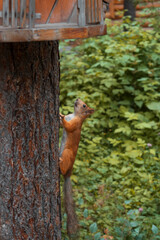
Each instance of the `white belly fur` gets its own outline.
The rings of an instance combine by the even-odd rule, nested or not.
[[[62,154],[63,150],[64,150],[67,137],[67,134],[65,129],[63,127],[63,133],[61,142],[60,151],[60,157]],[[74,113],[72,114],[66,115],[65,118],[66,121],[69,121],[74,118],[75,114]]]

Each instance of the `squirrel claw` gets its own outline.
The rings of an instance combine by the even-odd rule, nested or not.
[[[59,115],[61,120],[62,119],[66,116],[60,113]]]
[[[63,126],[63,120],[65,116],[66,115],[59,114],[60,121],[60,125]]]

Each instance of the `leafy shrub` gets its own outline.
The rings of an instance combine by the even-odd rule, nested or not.
[[[123,32],[124,26],[119,26],[109,27],[110,32],[106,36],[83,40],[82,45],[72,48],[66,43],[61,43],[61,95],[60,93],[61,107],[60,111],[65,115],[73,111],[74,102],[77,98],[81,98],[85,102],[96,110],[93,116],[84,123],[78,154],[74,167],[72,178],[75,199],[81,227],[80,235],[80,239],[100,239],[104,234],[104,229],[109,229],[110,235],[119,240],[129,239],[144,240],[159,239],[158,232],[154,239],[152,228],[160,226],[160,206],[159,202],[160,192],[160,183],[159,179],[160,167],[160,49],[159,34],[152,30],[146,31],[136,25],[131,28],[127,26],[128,32]],[[143,213],[138,218],[139,222],[137,226],[130,226],[130,222],[127,212],[131,210],[143,208]],[[95,222],[98,227],[94,233],[90,231]],[[125,234],[127,225],[129,229]],[[126,205],[125,201],[130,201]],[[138,231],[137,236],[134,231]]]

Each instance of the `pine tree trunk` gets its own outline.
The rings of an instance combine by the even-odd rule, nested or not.
[[[124,9],[125,13],[124,11],[124,16],[130,16],[131,17],[131,21],[134,21],[135,19],[136,10],[134,4],[134,0],[124,0]]]
[[[57,240],[61,239],[60,192],[58,157],[59,107],[59,65],[58,44],[57,40],[52,42],[13,43],[0,43],[0,153],[1,167],[0,182],[1,186],[0,211],[0,240],[21,240],[25,239],[30,240]]]

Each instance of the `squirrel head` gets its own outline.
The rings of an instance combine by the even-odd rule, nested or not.
[[[79,116],[84,119],[88,117],[89,116],[94,113],[94,109],[91,108],[86,105],[88,104],[85,104],[82,100],[78,99],[75,101],[74,110],[75,114]]]

